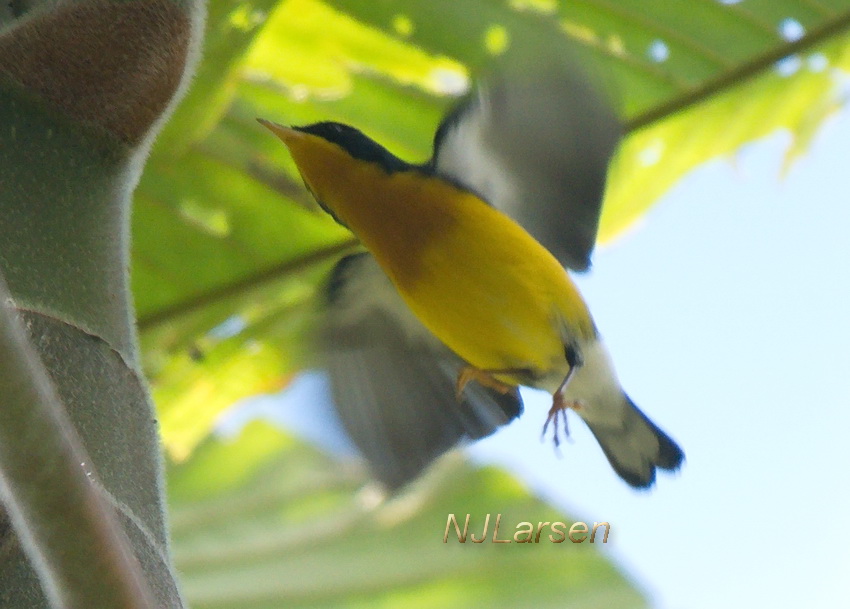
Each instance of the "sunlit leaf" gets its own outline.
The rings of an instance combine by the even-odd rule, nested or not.
[[[780,129],[787,130],[792,136],[792,144],[788,151],[789,160],[803,151],[818,126],[840,106],[838,74],[850,71],[850,38],[845,38],[821,47],[816,55],[808,56],[793,75],[783,75],[776,67],[755,80],[675,115],[660,123],[632,134],[624,143],[612,168],[600,231],[600,241],[610,240],[626,229],[680,178],[699,164],[713,158],[731,155],[745,143],[764,137]]]

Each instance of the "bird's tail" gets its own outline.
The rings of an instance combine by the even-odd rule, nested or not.
[[[654,483],[656,468],[672,471],[678,470],[684,459],[684,454],[678,445],[666,434],[647,418],[627,396],[622,394],[625,401],[624,416],[614,426],[604,422],[587,422],[589,426],[614,470],[622,479],[635,488],[648,488]]]

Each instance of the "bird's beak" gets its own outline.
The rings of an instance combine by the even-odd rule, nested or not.
[[[286,145],[295,140],[303,137],[303,133],[294,129],[263,119],[257,119],[259,123],[268,129],[282,140]]]

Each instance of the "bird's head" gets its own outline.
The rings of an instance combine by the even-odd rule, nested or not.
[[[274,133],[288,147],[306,185],[317,201],[324,209],[336,217],[331,208],[334,201],[342,194],[335,191],[339,188],[346,188],[347,178],[364,163],[377,166],[389,173],[405,170],[411,166],[395,156],[382,146],[355,128],[345,124],[327,121],[299,127],[289,127],[259,118],[260,123]]]
[[[341,151],[353,159],[378,165],[388,172],[398,171],[408,168],[408,164],[399,159],[385,148],[352,126],[336,122],[326,121],[299,127],[288,127],[262,119],[258,119],[261,124],[270,130],[282,140],[292,152],[295,161],[303,175],[309,154],[317,154],[326,155]]]

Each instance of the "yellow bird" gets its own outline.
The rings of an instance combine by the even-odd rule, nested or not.
[[[286,144],[309,190],[322,208],[356,235],[375,260],[358,255],[344,259],[331,276],[326,344],[331,379],[344,422],[380,478],[393,487],[406,482],[459,440],[484,436],[521,413],[518,385],[542,388],[554,396],[544,430],[554,422],[554,443],[559,444],[558,422],[566,426],[566,409],[574,410],[588,425],[615,471],[632,487],[645,488],[654,483],[656,469],[677,470],[684,459],[681,449],[634,405],[621,388],[588,308],[561,262],[538,238],[575,270],[587,269],[595,238],[607,163],[619,136],[616,118],[581,76],[560,66],[486,84],[444,120],[437,132],[432,160],[422,165],[408,164],[353,127],[330,121],[296,128],[259,120]],[[517,216],[537,238],[501,210]]]

